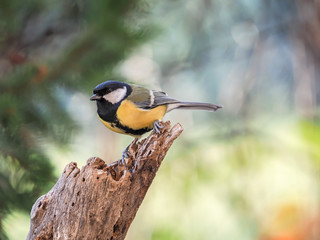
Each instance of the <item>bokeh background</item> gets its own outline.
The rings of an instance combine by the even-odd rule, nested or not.
[[[133,139],[109,131],[97,120],[95,104],[88,99],[97,84],[110,79],[123,80],[166,91],[170,96],[183,100],[211,102],[223,105],[223,109],[213,113],[198,111],[177,111],[168,114],[165,119],[181,123],[185,130],[169,151],[127,235],[127,240],[186,240],[190,239],[243,240],[320,240],[320,34],[320,2],[315,0],[237,0],[117,0],[26,0],[0,0],[0,239],[25,240],[29,227],[29,212],[34,201],[52,187],[68,162],[76,161],[81,168],[90,156],[98,156],[108,162],[119,159],[122,151]]]

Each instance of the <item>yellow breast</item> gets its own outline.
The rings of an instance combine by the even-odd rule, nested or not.
[[[152,128],[153,124],[156,120],[161,120],[165,114],[166,112],[167,106],[165,105],[159,106],[155,108],[147,110],[145,110],[137,108],[135,104],[130,101],[126,100],[122,101],[117,111],[117,117],[121,124],[135,130],[144,128],[148,127]]]

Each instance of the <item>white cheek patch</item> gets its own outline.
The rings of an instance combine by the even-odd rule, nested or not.
[[[113,104],[117,103],[124,99],[125,95],[126,97],[127,90],[125,86],[122,88],[120,88],[113,91],[109,93],[104,95],[103,98],[107,101]]]

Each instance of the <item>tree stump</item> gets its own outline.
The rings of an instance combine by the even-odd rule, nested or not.
[[[183,130],[180,124],[176,124],[171,130],[170,122],[161,122],[163,127],[160,134],[153,132],[146,138],[139,142],[135,140],[128,146],[128,159],[126,159],[126,167],[118,161],[106,165],[104,161],[97,157],[93,157],[88,160],[86,165],[80,171],[75,162],[72,162],[66,166],[60,178],[51,190],[36,201],[31,210],[31,224],[29,233],[27,239],[76,239],[78,240],[83,239],[88,240],[92,239],[115,240],[120,240],[125,238],[127,231],[135,216],[152,182],[161,163],[174,140],[180,135]]]

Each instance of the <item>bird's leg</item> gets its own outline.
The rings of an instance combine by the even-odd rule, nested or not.
[[[133,142],[134,143],[131,143],[126,147],[122,153],[121,162],[126,168],[127,166],[125,160],[126,159],[130,158],[129,157],[128,153],[127,153],[129,148],[132,144],[137,142],[139,139],[140,138],[135,138]]]
[[[130,143],[124,150],[122,153],[121,162],[126,168],[127,166],[125,160],[125,159],[129,158],[128,153],[127,152],[130,145]]]
[[[153,124],[154,131],[158,134],[162,133],[159,131],[165,127],[165,125],[160,125],[160,121],[158,120],[156,120]]]

